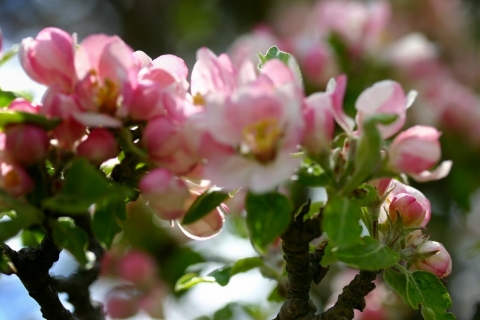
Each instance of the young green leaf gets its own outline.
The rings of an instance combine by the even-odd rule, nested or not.
[[[323,223],[323,229],[327,234],[329,238],[335,246],[343,247],[352,245],[360,241],[362,228],[359,223],[360,217],[362,212],[360,207],[357,202],[345,198],[333,197],[328,202],[324,210]]]
[[[454,320],[455,317],[452,313],[445,311],[452,306],[452,302],[448,293],[445,287],[442,283],[439,278],[432,273],[424,271],[418,271],[410,272],[406,270],[402,273],[387,269],[384,274],[384,278],[387,283],[395,292],[401,296],[405,303],[415,309],[418,309],[420,304],[423,318],[426,320]]]
[[[6,107],[17,97],[14,92],[10,91],[7,91],[0,89],[0,108]]]
[[[272,46],[267,52],[265,55],[259,54],[258,54],[260,61],[258,67],[261,69],[266,62],[273,59],[278,59],[287,65],[289,65],[289,60],[291,59],[291,55],[289,53],[281,51],[276,46]]]
[[[287,229],[292,217],[292,205],[287,197],[276,192],[272,193],[264,194],[259,195],[248,193],[245,204],[247,215],[246,220],[249,231],[251,240],[258,250],[264,252],[267,246],[279,236]]]
[[[178,280],[175,286],[175,291],[179,291],[188,289],[199,283],[205,282],[208,283],[217,283],[222,286],[226,286],[229,282],[231,277],[239,273],[246,272],[250,270],[264,265],[263,260],[259,257],[250,257],[248,258],[240,259],[230,266],[225,266],[221,268],[215,270],[211,272],[205,276],[200,276],[196,273],[190,273],[183,276]]]
[[[104,176],[93,167],[87,160],[79,158],[73,161],[71,166],[66,175],[63,187],[60,193],[51,198],[44,200],[43,205],[47,208],[55,211],[73,214],[81,214],[86,213],[92,204],[99,203],[109,198],[117,199],[124,196],[125,190],[118,186],[111,186]]]
[[[11,220],[0,222],[0,242],[4,242],[14,236],[23,229],[39,223],[43,220],[44,215],[41,211],[25,202],[16,199],[7,194],[4,190],[0,189],[0,208],[5,211],[8,210],[12,210],[16,213]]]
[[[400,255],[388,247],[380,243],[376,240],[367,236],[362,238],[362,242],[356,245],[345,248],[340,247],[336,253],[336,257],[341,261],[355,268],[363,270],[378,270],[393,266],[393,265],[397,264],[400,259]]]
[[[85,250],[87,246],[88,238],[86,232],[76,226],[74,222],[71,218],[62,217],[57,220],[53,220],[51,224],[53,237],[55,243],[59,246],[68,250],[76,259],[81,265],[86,265],[88,261]]]
[[[229,197],[228,193],[220,191],[221,189],[214,187],[212,187],[199,196],[195,200],[185,214],[181,223],[185,225],[193,223],[197,221],[202,218],[213,210],[217,207]]]
[[[101,205],[96,207],[92,222],[92,228],[94,233],[99,240],[103,244],[109,249],[116,234],[122,230],[117,221],[117,216],[120,215],[122,216],[127,213],[119,213],[120,212],[126,212],[126,207],[125,202],[121,199],[113,199]]]
[[[6,109],[0,109],[0,130],[2,130],[6,125],[11,124],[27,123],[34,124],[48,130],[54,129],[60,123],[60,119],[48,119],[44,116],[36,114],[10,110]]]

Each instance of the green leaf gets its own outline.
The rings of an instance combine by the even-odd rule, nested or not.
[[[126,206],[125,202],[121,199],[114,199],[104,204],[96,207],[92,222],[92,228],[95,235],[99,240],[103,244],[109,249],[116,235],[123,229],[118,225],[117,219],[116,221],[119,212],[126,212]],[[122,216],[127,213],[121,213]]]
[[[278,59],[284,63],[285,63],[288,67],[291,56],[289,53],[281,51],[276,46],[272,46],[267,52],[265,55],[259,54],[258,54],[260,61],[258,67],[261,69],[266,62],[273,59]]]
[[[270,293],[267,299],[270,302],[274,302],[281,303],[285,301],[285,298],[281,295],[279,290],[279,286],[277,285]]]
[[[339,247],[335,254],[337,258],[341,261],[355,268],[363,270],[378,270],[390,267],[398,263],[400,259],[400,255],[388,247],[380,243],[376,240],[367,236],[362,239],[362,243],[346,248]]]
[[[313,163],[309,165],[307,164],[303,164],[297,174],[299,183],[307,187],[319,187],[326,186],[329,182],[329,178],[320,165]]]
[[[213,316],[213,320],[230,320],[234,318],[234,314],[233,309],[234,304],[227,304],[227,305],[220,309],[215,312]]]
[[[331,242],[328,242],[327,245],[324,250],[324,255],[320,263],[323,267],[326,267],[338,261],[338,259],[335,254],[335,253],[338,249],[338,247],[334,247]]]
[[[384,272],[383,277],[385,281],[390,287],[394,291],[399,295],[408,306],[413,307],[410,303],[407,296],[407,290],[406,292],[407,282],[406,275],[403,273],[398,272],[394,271],[390,268],[384,270]]]
[[[402,273],[387,269],[384,274],[384,279],[389,286],[399,295],[400,295],[406,304],[415,309],[418,309],[420,304],[423,318],[427,320],[454,320],[455,316],[446,310],[452,307],[452,302],[448,293],[445,287],[437,276],[432,273],[424,271],[418,271],[410,272],[406,270]]]
[[[363,184],[353,191],[353,193],[354,199],[359,203],[360,207],[365,207],[370,205],[376,201],[378,201],[378,193],[376,189],[371,185],[367,184]]]
[[[349,246],[359,242],[361,238],[362,229],[359,222],[362,211],[358,203],[347,198],[334,197],[329,200],[324,210],[323,223],[323,229],[327,234],[329,238],[335,245],[340,247]]]
[[[51,223],[53,238],[55,243],[59,246],[69,251],[76,259],[81,265],[86,265],[88,261],[85,250],[87,246],[87,242],[88,238],[86,232],[76,226],[73,219],[66,217],[62,217],[57,220],[53,220]]]
[[[104,176],[99,172],[85,159],[80,158],[74,160],[70,168],[67,173],[62,190],[58,194],[51,198],[44,200],[43,205],[47,208],[56,211],[73,214],[82,214],[86,213],[91,205],[100,203],[110,198],[118,199],[126,194],[122,187],[115,185],[111,186]]]
[[[383,139],[377,127],[378,123],[386,124],[396,119],[395,115],[378,114],[370,117],[365,120],[363,124],[363,131],[357,144],[357,149],[355,155],[355,170],[352,176],[342,190],[344,195],[348,195],[361,184],[376,170],[381,158],[381,151],[383,144]]]
[[[35,207],[30,205],[27,203],[16,199],[7,194],[4,190],[0,189],[0,207],[3,210],[11,210],[15,211],[15,216],[9,220],[0,222],[0,242],[4,242],[14,236],[20,231],[33,225],[41,223],[44,217],[43,213]]]
[[[12,101],[17,98],[17,97],[14,92],[11,91],[7,91],[0,89],[0,108],[7,107],[11,102]]]
[[[185,214],[181,224],[189,224],[193,223],[197,221],[205,216],[217,207],[229,197],[228,193],[220,191],[220,188],[212,187],[199,196],[195,200]]]
[[[41,115],[30,113],[5,109],[0,109],[0,130],[2,130],[6,125],[11,124],[27,123],[34,124],[43,128],[46,130],[50,130],[55,128],[60,123],[60,119],[48,119]]]
[[[13,58],[18,53],[19,45],[14,45],[9,49],[3,52],[2,53],[0,56],[0,66],[1,66]]]
[[[254,268],[259,267],[264,265],[263,260],[259,257],[250,257],[248,258],[240,259],[230,266],[225,266],[221,268],[215,270],[211,272],[205,276],[200,276],[196,273],[190,273],[183,276],[178,280],[175,286],[175,291],[179,291],[188,289],[199,283],[217,283],[222,286],[226,286],[229,282],[231,277],[239,273],[246,272]]]
[[[247,213],[246,221],[250,234],[251,241],[259,251],[264,252],[267,246],[285,231],[290,223],[292,216],[292,205],[286,196],[276,193],[271,193],[259,195],[248,193],[246,198],[245,205]]]
[[[34,228],[30,229],[24,229],[21,235],[22,243],[24,246],[37,247],[41,242],[45,235],[45,231],[44,233],[40,228]]]

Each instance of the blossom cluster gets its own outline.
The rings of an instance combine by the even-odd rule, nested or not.
[[[284,53],[283,59],[269,51],[258,66],[248,59],[235,64],[228,54],[217,55],[207,48],[200,48],[188,82],[188,69],[182,58],[172,55],[163,55],[153,59],[140,51],[134,51],[118,37],[100,34],[90,35],[78,44],[75,37],[58,28],[45,28],[34,38],[23,39],[19,53],[22,67],[32,79],[48,87],[40,105],[16,98],[9,106],[8,110],[38,115],[59,123],[51,130],[34,123],[8,124],[0,135],[0,187],[15,197],[27,195],[34,187],[35,179],[29,175],[30,168],[51,159],[52,155],[62,158],[80,157],[97,166],[103,166],[113,159],[131,156],[138,176],[128,183],[140,194],[135,202],[130,202],[126,207],[146,206],[162,219],[177,222],[184,233],[195,239],[206,239],[220,232],[228,208],[222,204],[193,224],[181,225],[181,220],[195,199],[212,187],[221,188],[239,200],[241,209],[246,192],[263,195],[296,180],[298,171],[305,159],[331,159],[333,167],[351,163],[366,156],[356,151],[355,144],[370,134],[371,119],[387,115],[390,121],[376,121],[374,127],[383,146],[374,156],[382,158],[378,165],[356,169],[363,180],[405,174],[418,181],[429,181],[443,178],[449,173],[451,162],[445,161],[432,171],[441,158],[440,131],[428,126],[416,126],[403,131],[407,110],[415,100],[416,92],[405,93],[398,81],[386,80],[375,83],[361,93],[355,103],[356,117],[352,118],[342,109],[348,78],[343,74],[330,80],[325,91],[306,95],[298,66],[294,58]],[[431,216],[428,201],[398,182],[385,198],[388,203],[389,222],[402,221],[405,227],[424,227]],[[451,266],[437,269],[435,260],[446,251],[435,243],[411,236],[413,252],[408,258],[414,267],[432,271],[441,278],[449,274]],[[336,124],[343,131],[344,149],[334,148]],[[62,179],[59,179],[54,191],[61,190]]]

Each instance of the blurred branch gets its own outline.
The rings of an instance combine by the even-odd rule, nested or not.
[[[43,239],[38,248],[29,247],[23,248],[17,252],[4,243],[1,246],[3,251],[8,257],[16,270],[16,274],[23,284],[31,297],[37,301],[41,308],[42,315],[45,319],[60,320],[74,320],[73,316],[63,305],[59,300],[57,292],[51,284],[51,278],[49,274],[49,270],[52,266],[54,262],[58,261],[60,251],[53,242],[48,233]]]
[[[104,254],[104,250],[95,237],[91,228],[91,219],[90,215],[82,215],[74,218],[76,225],[84,230],[87,234],[89,238],[89,245],[88,250],[94,253],[96,257],[95,263],[91,268],[87,269],[80,267],[77,271],[67,278],[63,277],[56,277],[52,279],[52,285],[60,292],[64,292],[68,294],[68,300],[74,307],[74,313],[75,318],[83,320],[101,320],[105,319],[102,309],[102,305],[91,301],[89,287],[99,276],[101,265],[101,260]]]

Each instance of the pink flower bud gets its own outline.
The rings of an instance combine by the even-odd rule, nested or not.
[[[20,124],[18,125],[8,125],[5,130],[6,136],[5,148],[9,158],[21,165],[28,167],[44,159],[45,159],[49,145],[49,141],[46,131],[37,126],[28,124]]]
[[[420,270],[432,272],[440,278],[447,277],[451,272],[452,268],[452,264],[451,257],[442,244],[434,241],[428,241],[417,251],[420,253],[426,253],[430,252],[437,251],[437,253],[427,258],[413,263],[412,269],[416,270]]]
[[[419,173],[430,168],[439,161],[441,154],[439,139],[441,133],[433,127],[423,126],[414,126],[400,133],[393,141],[388,150],[388,159],[390,167],[397,172],[410,173]]]
[[[392,200],[389,207],[389,214],[392,221],[396,221],[397,213],[401,215],[404,226],[408,227],[419,226],[421,225],[425,217],[426,213],[424,209],[414,196],[404,193],[402,193],[395,196]]]
[[[14,164],[0,163],[0,188],[4,189],[8,193],[15,197],[21,196],[29,192],[33,189],[34,185],[32,180],[27,173],[21,166]]]
[[[9,110],[19,111],[28,113],[37,114],[40,112],[41,105],[35,104],[23,98],[17,98],[12,101],[8,107]]]
[[[185,182],[179,179],[169,171],[165,169],[159,168],[152,171],[143,177],[140,182],[139,185],[140,190],[144,197],[149,203],[149,205],[161,219],[170,220],[174,220],[180,218],[185,212],[185,204],[190,196],[188,188]]]
[[[378,129],[385,140],[399,131],[404,125],[406,118],[406,110],[413,101],[413,97],[410,93],[408,97],[406,96],[400,84],[394,81],[389,80],[385,80],[376,83],[362,92],[356,102],[355,106],[358,111],[356,117],[359,131],[363,131],[363,123],[368,117],[379,114],[389,114],[399,116],[393,123],[386,125],[378,125]]]
[[[155,279],[156,269],[156,264],[154,260],[147,254],[141,251],[133,250],[128,252],[119,263],[119,272],[121,277],[135,284],[140,285],[146,285],[150,283]]]
[[[93,162],[97,163],[101,163],[118,155],[119,151],[118,145],[112,133],[106,129],[93,129],[88,136],[86,140],[80,143],[77,148],[77,155],[84,157]]]
[[[133,316],[139,311],[139,307],[138,300],[127,296],[122,296],[116,295],[109,298],[106,306],[107,312],[109,316],[115,319],[125,319]]]
[[[391,178],[379,178],[381,179],[376,179],[369,182],[369,184],[376,188],[378,195],[379,198],[382,198],[389,189],[390,187],[390,185],[393,179]]]
[[[305,99],[306,108],[304,110],[304,116],[306,127],[303,144],[309,153],[316,154],[324,150],[329,150],[334,130],[334,118],[331,110],[332,106],[330,94],[326,93],[315,93]]]
[[[197,157],[190,152],[187,142],[180,126],[169,119],[165,117],[157,117],[149,121],[143,133],[142,142],[147,149],[151,160],[156,165],[166,168],[179,176],[187,173],[194,168],[198,161]]]

